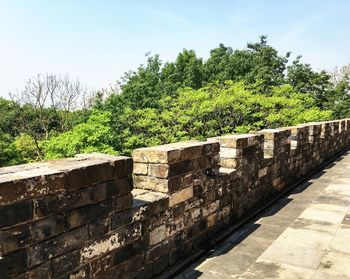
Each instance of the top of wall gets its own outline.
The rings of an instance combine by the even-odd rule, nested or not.
[[[73,158],[68,158],[20,165],[8,167],[0,168],[0,205],[1,205],[28,198],[44,196],[50,193],[56,193],[74,190],[113,179],[123,177],[132,173],[132,162],[131,158],[120,156],[114,156],[95,153],[91,154],[80,154]]]
[[[309,135],[319,132],[321,134],[328,129],[331,131],[327,134],[331,136],[340,131],[349,127],[350,118],[341,120],[307,123],[291,127],[286,127],[278,129],[269,129],[263,130],[254,134],[231,135],[208,139],[206,142],[190,141],[173,143],[164,145],[138,149],[133,152],[133,159],[128,157],[107,155],[97,153],[76,155],[76,157],[0,168],[0,205],[8,204],[17,201],[34,197],[44,196],[53,193],[57,193],[74,190],[113,179],[131,175],[133,166],[133,161],[138,162],[155,164],[162,163],[171,164],[175,162],[189,160],[214,153],[218,152],[220,148],[219,143],[225,148],[225,139],[232,145],[236,145],[232,148],[237,148],[241,145],[248,145],[258,137],[267,140],[287,131],[293,134],[298,133],[298,129],[309,129]],[[218,142],[217,146],[212,143]],[[320,128],[315,130],[315,126]]]

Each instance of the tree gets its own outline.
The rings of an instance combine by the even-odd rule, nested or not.
[[[16,95],[18,102],[9,102],[0,99],[0,110],[5,116],[0,121],[0,133],[5,134],[3,142],[11,143],[10,149],[16,153],[7,152],[6,158],[11,158],[10,154],[16,154],[23,161],[70,156],[80,152],[98,151],[116,154],[129,154],[134,148],[190,139],[203,139],[220,134],[248,132],[270,127],[287,126],[309,121],[326,120],[336,117],[350,116],[349,77],[349,69],[345,68],[331,74],[321,71],[314,71],[310,65],[301,63],[300,56],[287,66],[289,54],[280,55],[277,50],[267,43],[266,36],[261,36],[258,42],[248,43],[246,48],[235,50],[222,44],[210,51],[210,56],[206,61],[196,55],[194,50],[182,50],[174,61],[163,64],[158,55],[146,54],[146,63],[141,65],[134,71],[129,71],[110,89],[99,91],[88,103],[94,108],[76,109],[83,106],[80,100],[85,100],[86,91],[77,80],[71,80],[68,76],[40,75],[28,82],[24,90]]]
[[[350,117],[350,65],[346,65],[339,69],[336,68],[333,72],[330,73],[332,83],[334,90],[332,101],[333,106],[334,114],[336,118],[341,118]]]
[[[291,84],[297,91],[311,95],[314,100],[314,103],[317,107],[327,109],[331,108],[332,104],[331,100],[334,93],[331,88],[330,75],[324,71],[318,72],[313,71],[310,65],[301,63],[301,56],[298,56],[291,65],[287,67],[287,75],[286,79],[287,83]]]
[[[17,136],[12,143],[13,144],[15,148],[19,158],[20,158],[21,162],[26,163],[33,162],[37,161],[41,159],[37,151],[37,147],[35,142],[31,136],[27,134],[22,134],[18,136]]]
[[[189,87],[196,89],[200,88],[202,86],[204,78],[203,73],[203,63],[202,59],[197,57],[194,50],[188,50],[184,49],[183,52],[179,53],[174,63],[166,63],[161,73],[163,82],[170,83],[173,85],[173,93],[175,93],[178,88]],[[173,95],[172,93],[168,95]]]
[[[37,150],[37,155],[41,160],[44,155],[40,147],[40,141],[49,139],[52,134],[65,132],[72,128],[76,123],[77,114],[72,112],[79,108],[87,108],[88,104],[88,99],[91,98],[91,93],[85,88],[81,84],[79,80],[72,80],[68,75],[62,76],[51,74],[39,74],[34,78],[28,80],[23,90],[15,93],[10,94],[13,101],[21,105],[17,111],[17,119],[20,125],[17,126],[17,134],[25,134],[31,136],[34,142]]]
[[[108,112],[99,112],[94,109],[86,123],[80,123],[71,130],[67,132],[63,133],[43,142],[42,145],[46,159],[53,159],[73,156],[78,153],[102,152],[105,153],[116,154],[111,145],[111,136],[112,134],[110,126],[111,117]]]
[[[204,65],[205,80],[210,83],[218,81],[223,82],[227,80],[233,80],[233,70],[231,64],[231,58],[233,51],[231,47],[227,47],[223,44],[220,44],[218,48],[212,49],[210,52],[210,56]]]
[[[147,55],[147,65],[140,65],[136,72],[129,71],[131,72],[126,73],[122,79],[121,87],[122,93],[114,92],[117,93],[110,97],[111,100],[118,109],[121,109],[126,106],[133,108],[133,109],[149,107],[157,107],[157,102],[160,97],[161,92],[158,87],[160,82],[160,71],[162,63],[158,55],[152,56]]]
[[[20,109],[20,105],[16,102],[15,101],[5,100],[6,99],[0,97],[0,116],[1,114],[0,121],[0,134],[7,134],[11,136],[12,137],[14,137],[19,134],[17,128],[19,125],[18,117],[18,113]]]
[[[0,167],[8,166],[22,163],[22,160],[20,159],[20,155],[19,155],[13,142],[13,138],[8,134],[0,134]]]
[[[271,96],[246,89],[244,83],[228,81],[224,83],[211,84],[196,90],[188,87],[179,90],[177,95],[172,97],[167,96],[160,100],[158,108],[144,108],[134,109],[126,107],[118,119],[118,129],[114,128],[112,113],[105,112],[101,115],[94,112],[86,124],[79,124],[73,130],[47,141],[45,151],[49,159],[59,156],[71,156],[79,152],[94,150],[129,155],[133,149],[141,147],[162,144],[177,141],[195,139],[204,140],[209,137],[226,134],[237,133],[244,133],[265,128],[273,128],[306,122],[332,119],[332,111],[312,107],[312,98],[306,94],[298,93],[289,85],[271,87]]]
[[[289,51],[285,56],[279,56],[278,51],[267,43],[267,36],[260,36],[260,42],[256,43],[247,43],[247,49],[243,50],[235,50],[231,57],[230,65],[232,73],[232,80],[238,81],[243,80],[246,84],[253,85],[259,85],[259,90],[263,92],[267,92],[270,86],[277,86],[284,83],[284,72],[290,55]]]

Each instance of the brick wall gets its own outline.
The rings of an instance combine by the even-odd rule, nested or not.
[[[350,143],[350,119],[336,121],[304,124],[294,127],[262,130],[254,134],[221,136],[209,139],[205,142],[190,141],[134,150],[133,158],[94,154],[82,154],[73,158],[4,168],[0,168],[0,278],[151,278],[161,274],[170,274],[194,254],[207,246],[211,239],[222,230],[239,221],[251,211],[258,208],[299,179],[339,152],[348,148]]]

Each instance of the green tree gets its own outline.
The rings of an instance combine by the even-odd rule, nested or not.
[[[212,49],[210,52],[210,56],[204,65],[205,81],[210,83],[218,81],[223,82],[227,80],[233,80],[234,78],[233,68],[231,64],[231,59],[233,52],[232,47],[227,47],[223,44],[220,44],[218,48]]]
[[[110,123],[111,115],[107,112],[103,112],[93,111],[86,123],[79,124],[70,131],[60,134],[42,143],[42,147],[44,151],[45,158],[49,159],[69,157],[79,153],[101,152],[105,153],[116,154],[111,145],[111,134]]]
[[[13,142],[13,138],[8,134],[0,134],[0,167],[8,166],[22,163],[23,162],[20,157]]]
[[[12,143],[15,147],[18,155],[20,159],[23,163],[27,163],[37,161],[41,159],[40,156],[37,151],[37,147],[35,142],[33,138],[30,135],[26,134],[20,134],[20,135],[16,137]]]
[[[79,125],[70,132],[61,135],[48,142],[46,151],[49,157],[64,156],[71,156],[78,152],[86,150],[101,150],[129,155],[134,148],[161,144],[183,140],[196,139],[203,140],[212,136],[235,133],[244,133],[265,128],[274,128],[284,126],[288,126],[310,121],[327,120],[332,118],[332,111],[324,110],[314,107],[312,97],[306,94],[296,92],[291,85],[284,85],[271,87],[270,96],[247,89],[243,82],[236,82],[228,81],[224,83],[211,84],[196,90],[188,87],[180,89],[177,95],[172,97],[166,96],[160,100],[158,108],[144,108],[134,109],[126,107],[118,119],[118,129],[115,129],[110,113],[104,115],[102,123],[100,117],[90,117],[86,126]],[[86,141],[86,133],[100,141]],[[104,143],[104,148],[96,148],[100,143]]]
[[[331,101],[334,96],[334,92],[330,81],[331,77],[329,74],[324,71],[318,72],[313,71],[310,65],[301,63],[301,56],[299,56],[293,61],[292,65],[287,67],[288,74],[287,72],[286,82],[292,85],[297,91],[311,95],[314,100],[314,104],[319,108],[328,109],[332,107],[332,101]]]
[[[8,134],[12,136],[13,137],[17,135],[18,135],[18,128],[19,124],[18,117],[18,112],[20,108],[19,104],[13,101],[7,100],[3,98],[0,97],[0,116],[1,114],[0,121],[0,134]]]
[[[288,53],[284,56],[280,56],[275,48],[267,44],[267,36],[260,36],[260,42],[254,43],[248,43],[246,50],[235,50],[231,58],[230,64],[232,68],[232,80],[243,80],[245,83],[250,84],[259,85],[259,89],[266,92],[270,86],[276,86],[284,83],[284,74],[290,53]]]
[[[174,63],[166,63],[161,73],[162,77],[162,81],[166,83],[172,83],[174,92],[166,95],[172,95],[178,88],[189,87],[196,89],[200,88],[202,86],[204,77],[203,76],[203,63],[202,59],[197,57],[194,50],[188,50],[184,49],[183,52],[179,53]]]

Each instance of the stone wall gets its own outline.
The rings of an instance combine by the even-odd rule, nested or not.
[[[347,149],[350,143],[350,119],[336,121],[306,124],[287,128],[262,130],[255,134],[221,136],[209,139],[205,142],[183,142],[135,150],[132,158],[99,154],[79,155],[74,158],[9,167],[0,169],[0,278],[151,278],[161,274],[170,274],[179,266],[198,252],[206,248],[211,239],[246,216],[250,212],[258,208],[301,178],[341,151]]]

